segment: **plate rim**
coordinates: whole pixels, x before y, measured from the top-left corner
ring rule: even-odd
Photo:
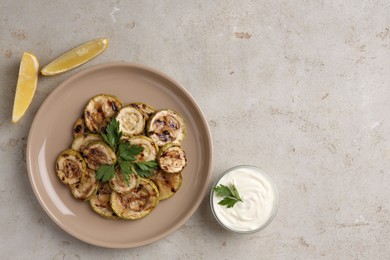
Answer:
[[[158,70],[141,64],[126,62],[109,62],[101,64],[95,65],[77,72],[63,81],[52,90],[41,104],[34,117],[29,130],[26,148],[26,163],[29,180],[34,194],[40,205],[53,222],[64,231],[79,240],[92,245],[101,247],[118,249],[123,248],[134,248],[148,245],[158,241],[168,236],[176,231],[188,221],[198,209],[204,198],[208,190],[212,175],[213,157],[213,145],[211,133],[209,125],[203,112],[198,104],[191,94],[180,84],[169,76]],[[43,108],[49,101],[51,96],[53,96],[58,92],[62,91],[62,89],[72,81],[87,74],[109,67],[122,67],[150,72],[161,78],[168,81],[183,93],[191,102],[199,116],[205,129],[206,137],[207,142],[205,144],[210,154],[209,159],[209,164],[207,168],[207,173],[204,184],[200,192],[200,197],[185,215],[169,229],[151,238],[135,243],[128,244],[122,246],[124,243],[117,245],[86,238],[80,235],[72,229],[67,227],[62,223],[56,217],[45,204],[37,188],[33,175],[31,156],[32,134],[36,127],[39,116],[43,113]]]

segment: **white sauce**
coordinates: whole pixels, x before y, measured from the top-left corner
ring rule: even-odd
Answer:
[[[260,170],[251,166],[241,166],[232,169],[221,178],[217,185],[222,184],[229,187],[234,183],[238,191],[243,202],[238,202],[231,208],[217,204],[222,198],[217,196],[213,191],[212,200],[214,213],[223,226],[234,231],[243,232],[255,231],[264,225],[275,215],[278,205],[278,194],[276,188],[270,179]]]

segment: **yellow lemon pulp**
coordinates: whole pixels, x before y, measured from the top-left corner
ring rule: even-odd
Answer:
[[[104,38],[100,38],[88,42],[81,45],[67,52],[56,59],[44,67],[41,71],[42,74],[47,76],[50,75],[55,75],[69,70],[79,66],[92,59],[104,51],[108,46],[108,39]]]
[[[23,116],[27,110],[30,104],[35,93],[38,78],[38,74],[39,64],[37,58],[32,54],[24,51],[20,65],[19,73],[16,90],[13,109],[12,118],[12,122],[15,123],[19,121]]]

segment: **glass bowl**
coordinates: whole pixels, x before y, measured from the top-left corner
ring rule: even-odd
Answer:
[[[213,186],[210,193],[210,201],[211,209],[215,218],[222,227],[230,231],[242,234],[254,233],[262,230],[271,223],[276,215],[279,205],[279,196],[277,188],[271,178],[262,170],[254,166],[248,165],[240,165],[231,168],[224,172],[220,178],[216,182]],[[222,198],[217,196],[213,188],[222,184],[228,186],[228,181],[235,184],[243,202],[238,202],[231,208],[217,204]],[[255,210],[257,214],[253,217],[248,214]],[[240,189],[244,193],[240,194]]]

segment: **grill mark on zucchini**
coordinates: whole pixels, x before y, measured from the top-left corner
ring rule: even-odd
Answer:
[[[77,163],[71,160],[67,159],[64,162],[65,166],[64,167],[64,173],[66,178],[72,178],[76,177],[77,178],[81,177],[82,172],[81,171]]]
[[[118,112],[119,110],[117,106],[116,106],[114,102],[110,101],[108,102],[114,112]]]
[[[140,183],[138,186],[129,192],[124,194],[113,192],[110,199],[112,208],[117,215],[122,218],[132,220],[141,218],[147,215],[155,209],[158,203],[159,199],[159,193],[157,188],[152,181],[145,179],[141,178]]]
[[[132,103],[129,105],[137,109],[144,115],[145,121],[146,122],[147,122],[152,114],[156,112],[156,109],[153,107],[145,103],[137,102],[136,103]]]
[[[84,111],[85,123],[88,128],[91,132],[99,132],[99,127],[107,117],[115,117],[118,112],[122,106],[121,101],[116,97],[112,95],[102,94],[101,95],[97,95],[92,98],[88,103]]]
[[[174,195],[180,188],[181,187],[183,178],[181,173],[169,173],[162,171],[164,170],[158,169],[154,174],[151,178],[151,179],[155,184],[157,187],[159,191],[159,198],[160,200],[164,200],[168,199]]]
[[[79,136],[74,139],[71,146],[72,149],[78,151],[78,152],[82,152],[89,144],[95,141],[103,141],[101,135],[93,134],[84,134],[81,136]]]
[[[112,209],[110,202],[111,190],[108,183],[104,183],[104,184],[100,182],[97,189],[95,194],[93,195],[92,196],[90,200],[90,204],[92,208],[95,212],[103,217],[111,219],[117,219],[119,218],[116,214]]]
[[[84,118],[80,117],[81,118],[78,118],[73,127],[73,134],[75,138],[80,137],[78,136],[83,136],[83,135],[88,133],[89,131],[90,130],[86,127]]]
[[[76,184],[70,185],[70,187],[72,194],[76,199],[83,200],[87,200],[92,196],[94,191],[96,191],[97,187],[97,182],[95,176],[95,171],[91,170],[92,169],[87,169],[85,173],[82,176],[80,182]]]
[[[57,157],[56,164],[56,173],[59,178],[64,184],[68,185],[76,183],[80,181],[82,175],[86,170],[86,164],[80,153],[72,149],[68,149],[60,153],[61,154]]]
[[[102,164],[109,165],[115,164],[117,159],[115,153],[105,142],[101,141],[90,142],[83,151],[83,155],[88,166],[90,168],[94,170],[97,170]]]
[[[182,150],[179,146],[172,143],[169,143],[161,148],[158,154],[157,159],[159,165],[161,169],[167,172],[172,173],[176,173],[180,172],[184,169],[187,164],[187,161],[186,154],[183,149]]]
[[[122,172],[118,166],[115,170],[116,172],[115,176],[109,181],[110,187],[113,191],[120,193],[124,193],[129,192],[136,187],[137,187],[138,183],[138,176],[134,174],[130,174],[129,185],[127,185],[125,178]]]
[[[76,135],[79,134],[82,128],[80,125],[78,125],[76,126],[74,131]]]
[[[171,110],[160,110],[152,115],[149,120],[147,126],[147,132],[148,136],[152,138],[156,142],[159,147],[163,146],[168,143],[172,142],[176,144],[180,144],[185,137],[186,133],[186,128],[184,120],[180,115],[175,112]]]

